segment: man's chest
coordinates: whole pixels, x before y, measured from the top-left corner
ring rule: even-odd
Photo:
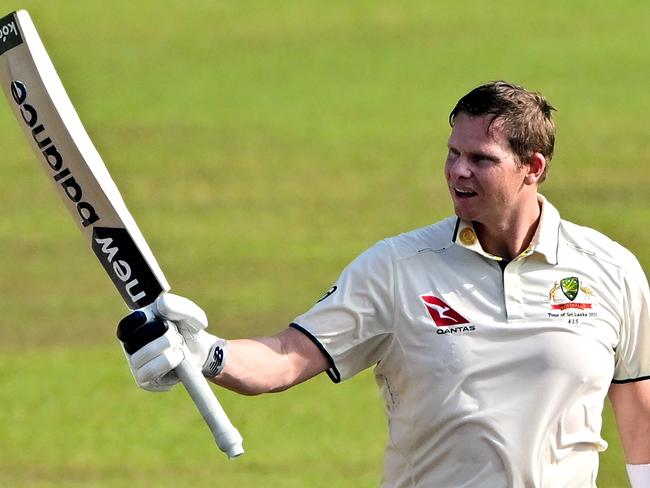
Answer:
[[[478,256],[471,256],[465,261],[445,259],[444,254],[425,253],[403,263],[396,269],[396,298],[395,325],[402,359],[410,370],[417,375],[443,374],[464,374],[475,369],[477,364],[522,368],[534,373],[535,368],[570,370],[572,374],[583,376],[600,369],[593,364],[606,362],[606,371],[611,371],[622,318],[622,299],[617,294],[616,277],[579,259],[556,266],[548,266],[534,260],[513,261],[502,269],[497,262]]]

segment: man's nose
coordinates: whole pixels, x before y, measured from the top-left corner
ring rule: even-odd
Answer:
[[[468,178],[472,176],[471,167],[468,160],[461,155],[449,163],[448,170],[450,176],[454,178]]]

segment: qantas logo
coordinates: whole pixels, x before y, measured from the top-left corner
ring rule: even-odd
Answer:
[[[439,334],[445,334],[449,333],[475,331],[475,326],[467,324],[470,322],[441,299],[429,293],[420,296],[431,318],[437,327],[444,328],[435,330]]]
[[[470,323],[464,317],[454,310],[441,299],[430,294],[420,295],[420,297],[424,302],[430,315],[437,327],[458,325]]]

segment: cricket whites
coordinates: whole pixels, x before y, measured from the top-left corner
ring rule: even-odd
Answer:
[[[158,264],[123,200],[106,167],[84,128],[61,82],[27,11],[19,10],[0,19],[0,83],[12,109],[31,146],[90,246],[130,310],[149,307],[161,294],[168,292],[170,288]],[[189,360],[190,354],[186,349],[185,359],[175,370],[211,430],[220,449],[232,458],[243,454],[242,437],[229,420],[199,368]]]

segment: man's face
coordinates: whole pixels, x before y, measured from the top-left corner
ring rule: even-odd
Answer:
[[[517,219],[518,211],[536,189],[524,184],[525,177],[528,171],[528,165],[517,165],[517,157],[512,150],[497,121],[488,129],[491,116],[473,117],[462,113],[457,116],[448,141],[448,154],[445,165],[445,174],[456,215],[465,220],[477,222],[490,227],[495,226],[509,225]]]

